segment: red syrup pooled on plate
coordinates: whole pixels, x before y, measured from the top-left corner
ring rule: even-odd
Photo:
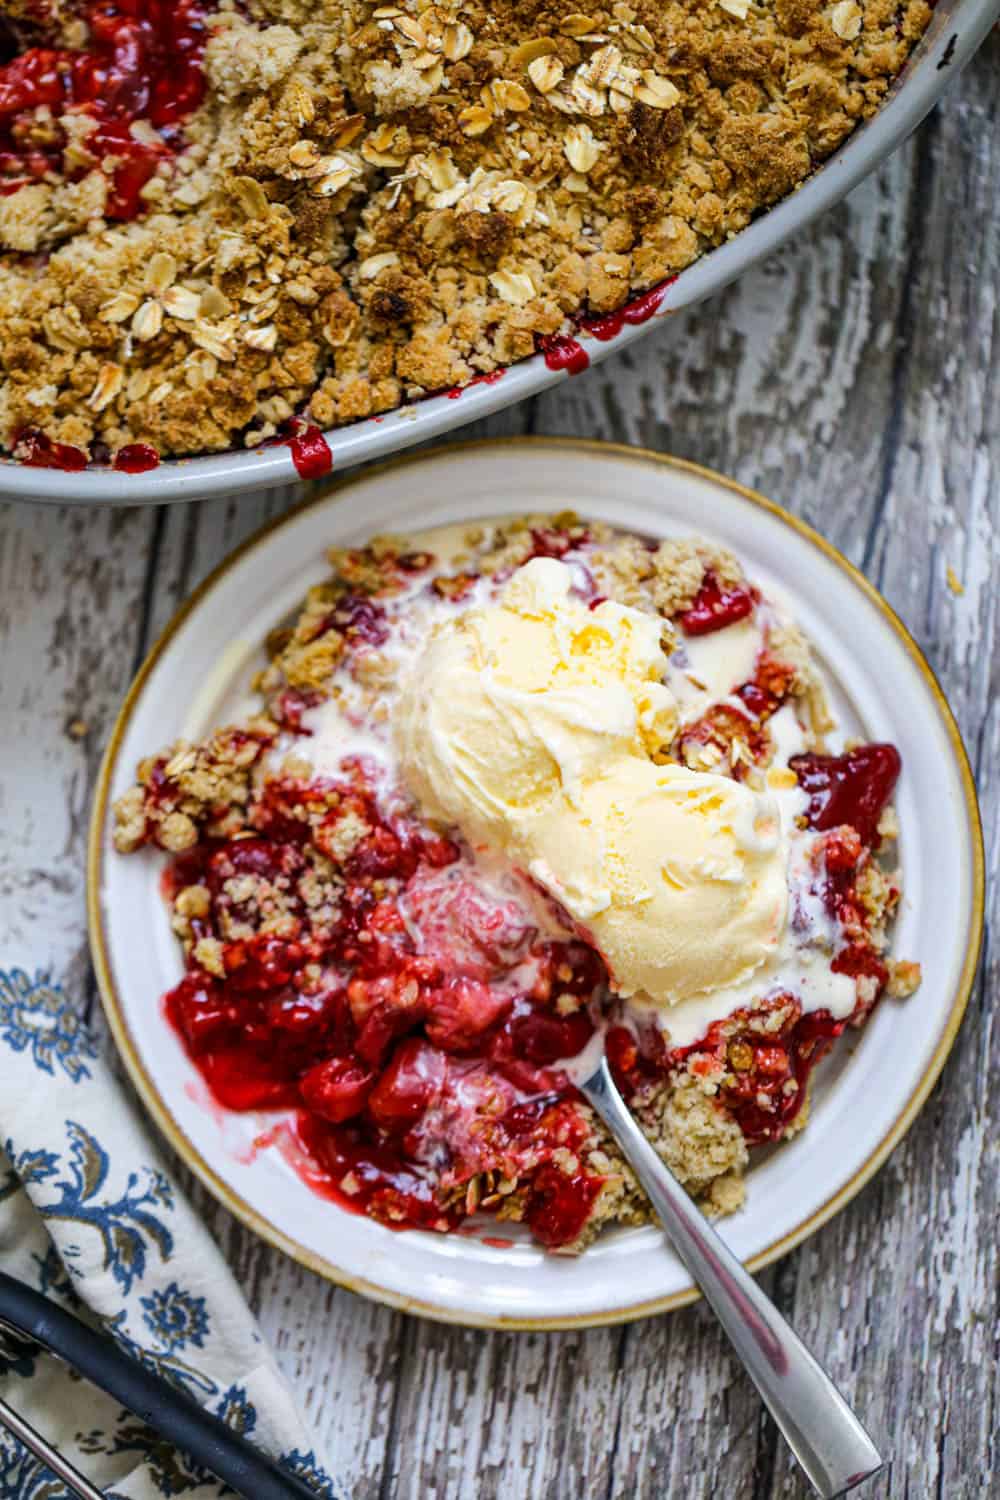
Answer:
[[[0,67],[0,191],[7,195],[54,172],[62,174],[65,140],[61,130],[45,145],[31,144],[29,126],[37,109],[47,107],[55,117],[70,111],[95,121],[85,145],[95,164],[110,156],[118,162],[111,172],[105,218],[128,221],[144,209],[141,192],[161,161],[169,158],[180,145],[178,124],[201,104],[204,93],[202,58],[206,36],[205,19],[211,8],[198,0],[101,0],[83,7],[82,17],[90,33],[86,50],[38,46],[27,49]],[[158,141],[137,140],[130,127],[138,120],[148,121],[161,136]],[[70,181],[84,176],[91,166],[74,167]]]

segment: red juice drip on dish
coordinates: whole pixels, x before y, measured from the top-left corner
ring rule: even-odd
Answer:
[[[448,399],[454,400],[459,398],[464,392],[474,386],[482,384],[489,385],[494,385],[506,374],[506,370],[501,368],[494,371],[479,375],[462,385],[451,388],[445,393]]]
[[[279,439],[279,443],[288,446],[295,467],[300,477],[305,480],[321,478],[331,471],[333,464],[332,452],[324,436],[317,426],[295,419],[286,435]]]
[[[618,335],[624,326],[640,326],[657,314],[669,287],[676,278],[671,278],[649,290],[617,310],[606,314],[584,316],[580,321],[580,328],[602,342],[609,341]]]
[[[634,326],[642,325],[657,314],[669,287],[677,277],[672,277],[634,299],[618,310],[605,314],[585,315],[578,320],[580,330],[604,343],[619,335],[625,325]],[[572,375],[581,373],[589,367],[589,357],[578,340],[570,336],[547,336],[539,339],[539,348],[549,369],[566,370]]]
[[[15,437],[12,449],[13,456],[24,466],[55,469],[67,472],[80,472],[88,466],[88,453],[76,446],[56,442],[37,429],[24,429]]]
[[[24,145],[25,133],[39,107],[48,107],[56,117],[69,112],[89,117],[95,124],[85,143],[95,164],[110,155],[119,162],[110,174],[106,217],[123,221],[134,217],[144,208],[140,194],[160,163],[177,149],[178,124],[199,106],[205,93],[202,62],[209,5],[197,0],[100,0],[84,7],[82,17],[90,31],[86,50],[38,46],[25,50],[0,67],[0,180],[0,192],[7,194],[54,171],[61,172],[65,139],[61,131],[52,143]],[[164,138],[153,142],[137,140],[130,129],[137,120],[147,120]],[[72,181],[92,169],[84,164],[67,173]]]
[[[142,443],[135,443],[122,446],[115,455],[112,466],[114,470],[130,474],[138,474],[157,468],[161,460],[157,450],[150,445]]]
[[[587,353],[576,339],[568,336],[542,337],[539,345],[547,367],[555,371],[566,370],[571,376],[583,373],[589,366],[590,362]]]

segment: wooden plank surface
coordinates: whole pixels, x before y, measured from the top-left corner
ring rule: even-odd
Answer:
[[[481,425],[481,433],[579,433],[644,444],[704,462],[764,491],[819,527],[879,584],[927,651],[957,711],[980,781],[990,867],[1000,864],[1000,648],[996,583],[1000,550],[1000,43],[995,35],[921,132],[842,206],[708,305],[681,316],[629,353]],[[574,1496],[748,1500],[803,1500],[806,1490],[708,1315],[698,1307],[628,1328],[556,1335],[504,1335],[448,1329],[397,1315],[332,1287],[261,1245],[196,1187],[192,1189],[258,1311],[345,1492],[362,1500],[514,1500]],[[865,1491],[888,1500],[961,1500],[998,1493],[997,1103],[996,958],[990,948],[965,1027],[932,1101],[884,1171],[836,1220],[762,1279],[893,1450],[893,1470]],[[5,963],[50,967],[94,1008],[84,932],[83,878],[86,818],[101,748],[133,669],[179,601],[233,545],[300,495],[287,490],[185,508],[107,513],[0,506],[0,952]]]

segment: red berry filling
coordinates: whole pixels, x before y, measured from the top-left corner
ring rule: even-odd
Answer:
[[[674,1064],[683,1060],[692,1072],[707,1077],[719,1074],[719,1097],[739,1125],[750,1146],[780,1139],[804,1104],[809,1075],[843,1030],[846,1022],[834,1020],[827,1010],[804,1014],[798,1000],[790,994],[778,994],[750,1011],[741,1011],[711,1026],[704,1040],[670,1054]]]
[[[56,442],[37,429],[24,429],[16,435],[12,445],[13,457],[28,467],[51,468],[66,472],[78,472],[87,467],[88,455],[83,449],[73,445]]]
[[[94,166],[113,157],[106,217],[121,220],[134,218],[143,208],[140,192],[161,162],[179,145],[178,124],[200,105],[205,90],[201,63],[210,6],[201,0],[99,0],[83,7],[82,16],[90,31],[86,51],[33,46],[0,67],[0,191],[10,193],[29,182],[44,180],[54,173],[74,181],[92,168],[80,165],[66,172],[62,156],[67,140],[55,120],[70,111],[86,116],[95,123],[84,144]],[[138,140],[130,128],[138,120],[148,121],[160,134],[160,141]],[[44,107],[51,113],[43,121],[36,112]]]
[[[901,768],[899,751],[892,744],[869,744],[854,749],[840,756],[803,755],[791,758],[790,765],[810,799],[806,817],[810,827],[825,830],[848,824],[855,829],[864,844],[876,849],[880,841],[877,829],[878,821],[895,787]]]
[[[698,593],[691,606],[679,615],[678,620],[684,632],[691,636],[699,636],[715,632],[746,618],[752,613],[755,605],[754,593],[750,588],[740,585],[724,587],[713,572],[709,571],[705,576]]]
[[[204,890],[206,911],[191,921],[193,968],[166,998],[166,1012],[220,1103],[234,1110],[294,1107],[311,1180],[322,1178],[325,1191],[395,1226],[448,1226],[455,1218],[453,1201],[484,1171],[523,1184],[526,1212],[546,1244],[576,1237],[604,1179],[578,1171],[555,1193],[551,1174],[534,1186],[536,1175],[570,1137],[580,1141],[586,1132],[556,1062],[579,1051],[593,1031],[585,1004],[607,981],[597,954],[581,943],[541,938],[526,903],[484,885],[458,847],[386,808],[360,765],[352,765],[345,781],[303,783],[285,777],[265,782],[248,813],[253,834],[203,843],[174,862],[169,890]],[[315,858],[336,853],[339,874],[335,906],[317,899]],[[221,972],[207,972],[197,961],[201,951]],[[152,796],[162,795],[162,773],[152,778]]]

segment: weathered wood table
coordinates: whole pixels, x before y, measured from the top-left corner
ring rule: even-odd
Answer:
[[[843,205],[709,305],[673,320],[634,351],[480,426],[486,434],[537,432],[607,436],[697,459],[762,490],[817,526],[868,572],[925,647],[958,715],[979,778],[991,865],[1000,859],[1000,618],[1000,308],[1000,36],[995,35],[918,135]],[[618,1496],[770,1500],[805,1496],[805,1488],[711,1318],[700,1306],[630,1327],[556,1335],[507,1335],[455,1330],[401,1316],[327,1284],[256,1241],[198,1189],[194,1191],[272,1338],[318,1440],[356,1500]],[[1000,1494],[997,1246],[999,1041],[992,1023],[998,964],[990,949],[952,1059],[922,1116],[876,1180],[832,1223],[763,1276],[769,1291],[893,1451],[893,1470],[866,1492],[899,1500],[963,1500]],[[299,495],[285,490],[184,508],[111,512],[0,507],[0,963],[52,969],[99,1018],[84,925],[84,848],[91,790],[106,736],[133,671],[177,604],[232,546]]]

